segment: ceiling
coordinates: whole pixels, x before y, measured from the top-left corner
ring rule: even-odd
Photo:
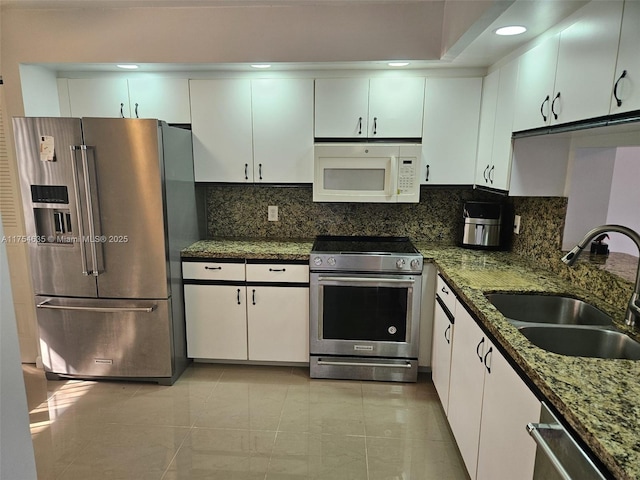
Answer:
[[[556,25],[587,2],[586,0],[0,0],[1,9],[133,9],[154,7],[188,9],[197,8],[242,11],[249,13],[272,7],[280,9],[294,19],[299,18],[301,25],[309,25],[310,16],[322,18],[323,24],[351,30],[349,39],[355,42],[362,38],[363,55],[356,60],[345,60],[341,42],[329,37],[336,34],[331,28],[313,30],[315,45],[322,42],[322,35],[326,35],[326,51],[309,63],[302,63],[295,59],[290,62],[278,58],[274,67],[283,69],[310,68],[387,68],[385,60],[400,59],[412,60],[409,68],[469,67],[487,67]],[[388,29],[384,34],[384,52],[397,52],[395,58],[372,60],[370,51],[364,56],[364,49],[371,46],[371,31],[383,31],[383,27]],[[495,29],[508,24],[527,25],[527,33],[512,37],[500,37],[494,34]],[[247,64],[178,64],[175,69],[227,69],[242,68]],[[394,18],[407,20],[390,27],[384,25],[387,12],[404,12]],[[111,65],[83,64],[83,70],[114,69]],[[147,64],[145,70],[172,69],[165,64]],[[77,66],[66,64],[64,70],[72,70]]]

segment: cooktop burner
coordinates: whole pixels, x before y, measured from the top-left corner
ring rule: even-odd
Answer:
[[[311,271],[345,271],[388,272],[408,274],[419,274],[422,270],[422,256],[407,237],[359,236],[317,236],[311,251],[310,266]]]
[[[318,236],[315,241],[313,247],[313,252],[354,253],[372,254],[389,253],[417,253],[416,249],[411,242],[408,237],[357,236]]]

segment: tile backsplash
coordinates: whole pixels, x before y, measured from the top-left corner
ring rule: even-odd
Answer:
[[[466,187],[422,187],[419,204],[316,203],[312,202],[312,186],[218,185],[203,186],[206,206],[206,226],[207,238],[221,237],[283,239],[310,239],[320,234],[339,235],[383,235],[408,236],[415,241],[451,245],[459,244],[462,234],[462,205],[467,200],[500,201],[505,197]],[[505,200],[511,204],[515,214],[521,215],[521,234],[512,236],[511,250],[536,266],[552,271],[623,309],[631,294],[632,288],[631,280],[609,272],[602,261],[590,262],[587,254],[575,267],[570,268],[560,262],[563,230],[567,208],[567,197],[509,197]],[[279,221],[268,222],[267,215],[269,205],[278,206]],[[630,257],[625,268],[635,270],[636,258]]]

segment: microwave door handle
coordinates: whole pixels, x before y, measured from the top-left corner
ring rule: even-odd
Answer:
[[[397,158],[396,156],[391,156],[390,161],[391,159],[391,169],[390,182],[385,192],[387,196],[391,197],[397,194],[397,182],[398,184],[397,177],[398,173],[397,171],[398,167]]]

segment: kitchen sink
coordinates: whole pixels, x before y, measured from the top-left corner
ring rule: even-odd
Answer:
[[[588,325],[607,326],[612,325],[612,318],[595,307],[581,300],[558,295],[494,293],[486,295],[487,299],[512,323],[518,326],[528,323],[567,325]]]
[[[525,326],[519,328],[520,332],[535,345],[545,350],[562,355],[592,357],[611,359],[621,359],[640,360],[640,343],[621,332],[605,328],[588,328],[541,325]]]

